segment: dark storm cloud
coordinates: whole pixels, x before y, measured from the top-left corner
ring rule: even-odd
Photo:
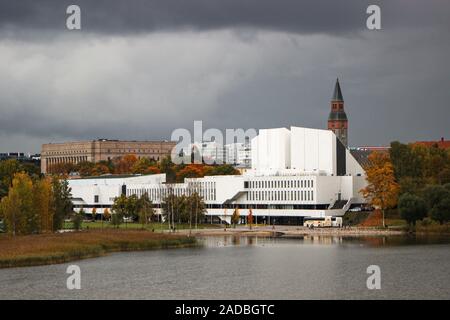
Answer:
[[[342,0],[289,1],[285,0],[163,0],[157,1],[127,0],[65,1],[0,0],[0,151],[39,151],[41,143],[80,139],[110,138],[123,139],[168,139],[173,129],[183,127],[192,130],[193,120],[204,120],[204,128],[268,128],[295,125],[325,129],[335,77],[340,76],[350,126],[350,145],[386,144],[393,140],[409,141],[449,137],[450,65],[447,60],[450,55],[450,1],[392,0],[388,1]],[[82,10],[82,30],[73,32],[65,29],[66,7],[70,4],[79,4]],[[380,4],[382,11],[382,31],[368,31],[365,26],[366,9],[369,4]]]
[[[81,6],[83,17],[83,30],[92,32],[113,33],[126,33],[169,30],[184,28],[196,30],[205,30],[243,27],[278,30],[300,33],[323,33],[338,34],[361,31],[365,27],[366,9],[369,4],[377,4],[383,7],[383,24],[385,28],[400,26],[414,27],[428,25],[445,24],[449,16],[450,3],[438,0],[386,0],[382,1],[368,0],[218,0],[52,0],[22,0],[18,1],[2,0],[0,10],[0,26],[16,29],[28,29],[39,30],[43,29],[56,30],[63,29],[65,25],[65,11],[68,5],[75,4]]]

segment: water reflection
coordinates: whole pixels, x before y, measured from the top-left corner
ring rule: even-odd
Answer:
[[[383,247],[393,246],[414,245],[446,244],[450,244],[450,236],[428,235],[427,236],[421,235],[384,236],[362,236],[358,237],[346,236],[310,235],[291,236],[287,237],[281,236],[274,236],[270,237],[266,236],[232,235],[226,235],[222,236],[204,236],[198,238],[205,247],[218,247],[241,246],[266,246],[282,244],[297,245],[329,245],[352,246]]]

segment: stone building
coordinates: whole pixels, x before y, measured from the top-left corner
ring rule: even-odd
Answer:
[[[170,156],[172,150],[176,143],[171,141],[125,141],[102,139],[98,140],[43,144],[41,152],[41,172],[46,174],[51,165],[62,163],[77,163],[85,161],[96,162],[103,160],[109,160],[129,154],[133,154],[140,158],[145,157],[153,159],[157,161],[167,156]]]

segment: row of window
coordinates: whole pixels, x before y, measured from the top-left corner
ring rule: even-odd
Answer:
[[[164,188],[166,187],[158,188],[149,188],[131,189],[127,189],[127,196],[134,195],[140,197],[146,193],[149,197],[151,201],[159,202],[166,197],[171,193],[177,196],[188,195],[192,194],[196,192],[207,201],[216,201],[215,181],[205,186],[195,188],[193,187],[185,189],[186,188]]]
[[[109,149],[108,148],[107,153],[112,153],[110,152],[117,153],[151,153],[155,154],[162,153],[168,153],[169,151],[170,150],[165,150],[159,149],[154,150],[147,149],[149,150],[139,149],[118,149],[120,150],[114,149],[113,150]],[[69,150],[67,151],[51,151],[45,152],[45,155],[67,155],[83,153],[88,153],[88,151],[86,150]],[[89,153],[91,153],[90,150]]]
[[[249,201],[314,201],[314,192],[311,190],[301,190],[289,191],[279,190],[277,191],[250,191],[247,196]]]
[[[270,180],[254,181],[250,181],[246,183],[245,188],[260,189],[286,188],[314,188],[314,181],[311,179],[305,180],[301,180]]]
[[[118,150],[114,149],[114,150],[109,149],[108,148],[107,153],[155,153],[165,153],[168,151],[157,149],[159,150],[155,150],[133,149],[127,149],[129,150],[124,149],[120,149]]]

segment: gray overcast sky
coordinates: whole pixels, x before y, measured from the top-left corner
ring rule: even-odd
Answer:
[[[295,125],[325,129],[330,107],[329,103],[336,77],[340,77],[349,123],[349,145],[384,145],[393,140],[408,141],[450,138],[450,1],[430,0],[396,0],[382,1],[350,0],[99,0],[43,0],[0,0],[0,152],[14,151],[39,152],[41,143],[80,139],[110,138],[123,139],[168,139],[175,128],[193,129],[193,120],[204,120],[203,128],[265,128]],[[68,31],[65,27],[66,7],[73,3],[80,5],[82,12],[82,31]],[[382,31],[366,30],[366,9],[369,4],[378,4],[382,11]]]

